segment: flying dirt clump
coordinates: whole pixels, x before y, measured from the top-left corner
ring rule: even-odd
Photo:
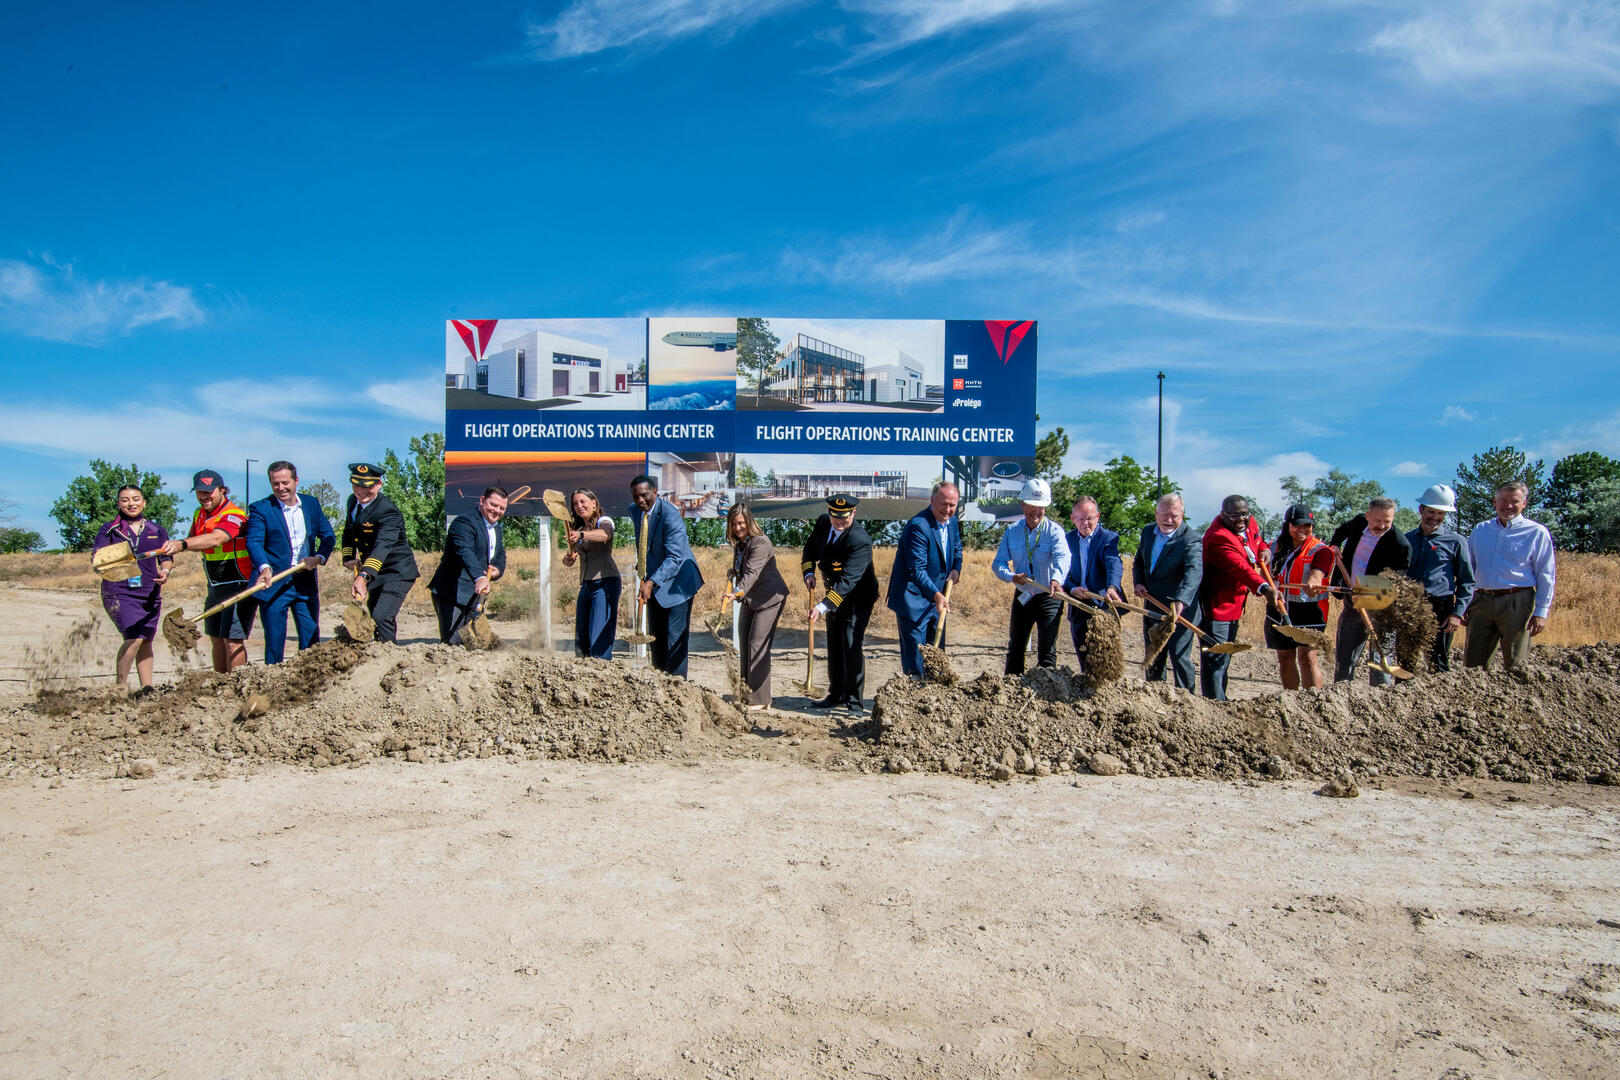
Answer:
[[[1086,637],[1085,673],[1094,684],[1105,684],[1117,682],[1123,677],[1126,665],[1122,622],[1118,615],[1111,612],[1099,612],[1089,620]]]
[[[1104,752],[1119,759],[1131,773],[1144,776],[1275,777],[1291,773],[1328,779],[1340,774],[1474,777],[1523,782],[1566,780],[1599,782],[1620,763],[1620,645],[1535,650],[1528,666],[1512,672],[1464,669],[1384,688],[1341,682],[1324,691],[1285,692],[1243,701],[1218,703],[1159,684],[1128,683],[1100,686],[1062,670],[1038,669],[1021,678],[986,675],[952,688],[897,679],[880,689],[872,716],[878,727],[876,753],[904,756],[916,769],[992,777],[1000,770],[1061,772]]]
[[[77,621],[65,632],[50,640],[25,647],[22,668],[29,690],[34,691],[49,685],[65,672],[81,668],[89,658],[92,648],[92,640],[99,620],[96,615],[89,615]]]
[[[922,645],[920,649],[920,655],[923,665],[923,678],[925,682],[947,686],[956,685],[958,678],[946,652],[942,648],[931,645]]]
[[[1414,674],[1428,671],[1430,655],[1438,630],[1433,611],[1421,583],[1391,570],[1384,574],[1395,582],[1395,600],[1388,608],[1370,612],[1375,629],[1381,634],[1395,633],[1395,663]]]

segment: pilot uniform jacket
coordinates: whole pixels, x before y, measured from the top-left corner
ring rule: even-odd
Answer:
[[[947,525],[945,545],[941,543],[939,526],[929,507],[908,521],[902,533],[887,591],[886,604],[900,618],[914,625],[928,620],[935,612],[934,595],[945,591],[949,573],[962,569],[963,551],[959,525],[954,516]]]
[[[1184,618],[1197,622],[1199,591],[1202,580],[1202,543],[1184,523],[1168,536],[1156,564],[1152,564],[1152,552],[1158,532],[1157,525],[1151,524],[1143,528],[1133,562],[1133,582],[1144,585],[1153,597],[1165,603],[1178,603],[1182,605]]]
[[[429,585],[430,591],[440,605],[469,610],[474,598],[477,579],[484,576],[488,566],[493,565],[502,576],[505,572],[506,552],[504,541],[504,521],[495,523],[495,549],[490,553],[487,524],[482,514],[475,512],[457,516],[452,522],[447,533],[444,554]]]
[[[1378,541],[1371,552],[1365,573],[1371,575],[1391,569],[1402,575],[1406,574],[1411,563],[1411,547],[1405,535],[1392,526]],[[1355,553],[1367,526],[1366,514],[1360,514],[1336,529],[1330,543],[1339,549],[1345,571],[1350,572]],[[1348,585],[1336,568],[1332,583],[1338,585]]]
[[[387,496],[380,494],[364,507],[359,506],[352,493],[347,500],[341,554],[342,560],[358,559],[361,563],[360,571],[371,587],[398,581],[415,581],[419,576],[419,571],[408,541],[403,515]]]
[[[830,541],[831,530],[830,517],[823,513],[818,519],[803,553],[802,572],[806,574],[818,568],[827,589],[825,600],[835,615],[847,604],[856,609],[871,608],[878,598],[878,581],[872,562],[872,544],[864,528],[855,520],[838,538],[836,542]]]

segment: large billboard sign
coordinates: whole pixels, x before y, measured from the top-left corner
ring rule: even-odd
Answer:
[[[740,498],[762,516],[813,517],[828,494],[845,490],[861,497],[867,518],[907,517],[925,502],[932,483],[946,476],[964,486],[965,501],[976,501],[982,471],[987,495],[1027,472],[1035,444],[1036,322],[1027,320],[917,320],[675,316],[640,319],[454,319],[446,323],[446,511],[463,513],[486,486],[593,490],[616,512],[628,503],[628,480],[644,471],[660,480],[660,492],[692,517],[720,516]],[[527,500],[512,512],[537,513],[538,501]]]

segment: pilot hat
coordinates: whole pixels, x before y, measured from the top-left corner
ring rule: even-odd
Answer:
[[[860,501],[857,497],[844,493],[836,493],[826,499],[826,504],[830,513],[840,515],[853,513]]]
[[[386,471],[373,463],[349,463],[349,479],[351,483],[367,486],[373,486],[378,484]]]

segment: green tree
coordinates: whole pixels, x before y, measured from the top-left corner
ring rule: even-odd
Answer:
[[[1296,475],[1280,477],[1279,482],[1291,504],[1304,504],[1316,513],[1316,534],[1325,539],[1340,525],[1364,512],[1370,499],[1386,494],[1382,485],[1374,479],[1363,479],[1335,468],[1306,488]]]
[[[1525,515],[1533,518],[1542,505],[1543,487],[1543,463],[1540,459],[1530,460],[1525,453],[1509,445],[1493,446],[1484,452],[1474,454],[1470,463],[1458,463],[1455,485],[1459,531],[1466,533],[1493,514],[1495,492],[1501,484],[1516,481],[1526,484],[1528,492]]]
[[[1250,510],[1258,526],[1262,536],[1270,540],[1275,538],[1281,531],[1283,524],[1283,516],[1281,512],[1274,512],[1269,510],[1257,499],[1251,496],[1243,496],[1248,502]]]
[[[407,536],[414,550],[441,550],[445,531],[444,466],[444,437],[442,432],[430,431],[409,440],[410,459],[403,462],[393,449],[386,450],[382,464],[385,474],[382,484],[383,493],[399,507],[405,520]]]
[[[763,479],[751,463],[744,461],[736,465],[736,481],[739,486],[752,488],[760,486]]]
[[[1576,537],[1582,546],[1573,550],[1597,553],[1620,553],[1620,477],[1601,477],[1584,483],[1580,501],[1567,503],[1559,514],[1558,528],[1554,530],[1555,539],[1562,546],[1566,545],[1559,532]]]
[[[1102,469],[1086,470],[1076,476],[1062,476],[1053,486],[1054,501],[1050,512],[1060,524],[1067,523],[1074,502],[1084,495],[1097,500],[1102,524],[1119,533],[1122,552],[1133,552],[1141,530],[1155,519],[1157,478],[1154,469],[1139,464],[1128,454],[1110,460]],[[1164,492],[1180,492],[1180,487],[1167,475],[1164,479]]]
[[[1035,470],[1038,477],[1055,482],[1062,474],[1063,462],[1070,448],[1071,441],[1064,428],[1059,426],[1038,441],[1035,453]]]
[[[1601,514],[1594,516],[1594,494],[1620,480],[1620,461],[1596,451],[1587,451],[1566,456],[1554,464],[1543,500],[1547,514],[1551,519],[1548,523],[1558,547],[1580,552],[1614,550],[1613,548],[1596,546],[1598,534],[1607,532]]]
[[[756,406],[760,403],[764,390],[770,383],[773,370],[778,359],[780,339],[771,331],[767,319],[743,317],[737,319],[737,371],[746,377],[756,396]]]
[[[120,466],[96,458],[89,463],[90,474],[75,477],[52,506],[50,516],[57,521],[64,549],[77,552],[89,550],[101,525],[117,515],[117,491],[124,485],[133,484],[141,488],[146,497],[146,517],[173,533],[179,518],[178,495],[164,491],[162,478],[156,472],[142,472],[136,464]]]
[[[344,503],[344,499],[329,481],[323,479],[307,485],[300,484],[300,493],[309,495],[317,500],[323,512],[333,524],[335,528],[341,526]]]
[[[41,551],[44,547],[43,537],[38,532],[13,526],[0,526],[0,554],[26,553]]]

